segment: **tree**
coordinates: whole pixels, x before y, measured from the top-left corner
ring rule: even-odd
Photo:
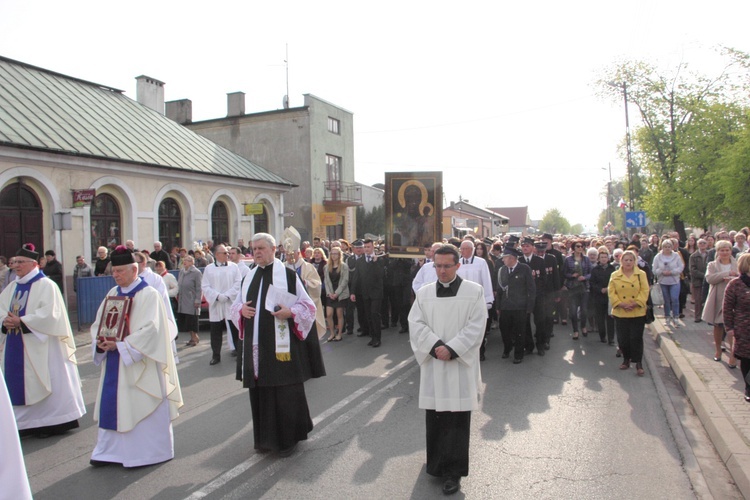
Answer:
[[[385,235],[385,204],[374,207],[370,212],[366,212],[365,207],[357,207],[356,211],[357,227],[357,236],[363,238],[365,233],[370,233],[378,235]]]
[[[723,203],[724,221],[731,226],[739,228],[748,225],[747,208],[747,187],[750,183],[750,111],[745,111],[742,121],[743,126],[733,134],[734,142],[725,148],[721,157],[717,162],[718,166],[714,186],[723,193]]]
[[[685,238],[685,222],[704,225],[715,218],[722,205],[716,195],[711,170],[715,168],[716,152],[727,145],[721,141],[733,127],[723,114],[747,99],[738,91],[746,84],[738,82],[738,74],[729,70],[748,66],[748,55],[732,49],[723,49],[723,55],[729,59],[721,74],[712,78],[689,72],[687,63],[680,63],[671,73],[665,74],[655,67],[645,62],[624,62],[609,70],[598,82],[603,94],[617,102],[621,102],[623,90],[627,90],[628,99],[639,111],[641,125],[633,135],[633,173],[638,177],[636,168],[640,168],[646,192],[643,196],[643,204],[652,219],[669,220],[681,236]],[[736,108],[730,115],[736,115]]]
[[[578,223],[571,226],[570,231],[571,234],[576,234],[580,235],[584,231],[584,227],[582,224]]]
[[[564,234],[570,234],[570,223],[563,217],[558,209],[551,209],[546,212],[541,221],[539,226],[542,231],[555,234],[557,233]]]

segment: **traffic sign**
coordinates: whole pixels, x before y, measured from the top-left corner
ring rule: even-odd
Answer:
[[[627,228],[641,228],[647,226],[647,219],[645,211],[636,211],[632,212],[625,212],[625,219]]]

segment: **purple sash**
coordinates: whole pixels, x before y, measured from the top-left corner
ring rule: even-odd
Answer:
[[[6,347],[4,371],[5,380],[8,390],[12,405],[17,406],[25,406],[25,400],[24,359],[25,355],[24,342],[22,334],[8,332],[6,340]],[[26,308],[31,287],[37,281],[45,277],[41,269],[38,274],[28,282],[23,284],[17,283],[12,299],[11,306],[11,312],[17,308],[17,314],[22,317],[25,315]]]
[[[106,366],[100,404],[99,428],[117,431],[117,399],[120,355],[117,349],[113,351],[107,351],[106,356]],[[141,283],[132,290],[125,294],[118,285],[116,295],[121,296],[133,297],[140,291],[149,286],[143,279]]]

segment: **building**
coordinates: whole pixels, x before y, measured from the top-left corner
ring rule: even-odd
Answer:
[[[528,206],[522,207],[488,207],[488,210],[505,214],[509,218],[508,229],[508,233],[519,233],[522,235],[526,235],[530,233],[529,229],[532,227],[532,222],[529,215]]]
[[[228,93],[227,117],[193,123],[191,114],[192,104],[189,100],[167,102],[167,116],[206,138],[288,179],[299,187],[289,193],[285,199],[286,214],[284,220],[284,225],[293,225],[300,233],[302,239],[311,241],[313,237],[328,239],[341,238],[354,239],[356,231],[356,207],[362,205],[361,187],[354,180],[353,113],[310,94],[304,94],[304,106],[249,114],[245,114],[245,94],[241,92]]]
[[[483,239],[490,238],[508,231],[508,224],[509,218],[495,210],[477,207],[465,201],[460,201],[456,203],[451,202],[449,206],[443,209],[443,238],[456,237],[462,237],[467,234]]]
[[[81,254],[91,263],[97,246],[113,247],[131,238],[138,248],[152,249],[153,241],[161,241],[167,250],[174,246],[190,247],[196,242],[211,240],[234,242],[261,230],[280,236],[283,230],[282,214],[285,210],[285,197],[296,184],[200,136],[164,116],[164,83],[146,76],[137,77],[137,101],[125,96],[123,91],[0,57],[0,226],[4,235],[0,242],[0,255],[14,255],[22,243],[32,242],[41,250],[54,249],[68,276],[72,275],[76,255]],[[261,216],[246,216],[242,207],[247,203],[261,204]],[[66,223],[60,226],[53,223],[53,214]]]

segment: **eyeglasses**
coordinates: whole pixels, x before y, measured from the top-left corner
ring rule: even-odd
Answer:
[[[446,270],[456,266],[456,264],[436,264],[435,263],[434,268],[439,269]]]
[[[14,262],[16,264],[33,263],[37,261],[31,260],[20,260],[16,259]]]
[[[581,245],[575,245],[574,248],[583,248],[583,246]]]

